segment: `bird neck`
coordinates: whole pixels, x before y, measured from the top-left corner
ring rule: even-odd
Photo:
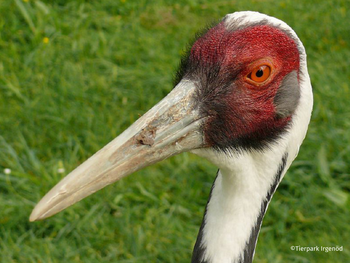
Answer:
[[[287,169],[287,154],[282,153],[277,162],[262,156],[250,154],[237,156],[230,161],[235,163],[227,166],[234,169],[221,168],[218,172],[210,194],[204,217],[195,246],[192,259],[192,263],[247,263],[252,262],[256,244],[262,221],[271,198],[284,174]]]

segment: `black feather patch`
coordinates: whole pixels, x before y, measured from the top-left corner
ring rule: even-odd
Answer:
[[[215,186],[215,182],[218,176],[219,172],[219,170],[218,169],[213,185],[212,185],[208,200],[206,206],[202,222],[197,238],[193,252],[192,257],[191,263],[207,263],[207,262],[203,260],[205,249],[202,245],[203,232],[205,225],[205,219],[207,211],[207,207],[209,203],[211,198],[212,192]]]

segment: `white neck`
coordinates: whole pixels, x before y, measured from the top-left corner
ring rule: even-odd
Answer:
[[[223,166],[223,161],[219,157],[221,163],[219,172],[212,189],[211,196],[207,206],[206,211],[200,232],[197,241],[192,260],[193,263],[227,263],[252,262],[253,255],[258,234],[262,220],[271,197],[277,187],[285,172],[287,167],[287,156],[280,147],[274,150],[269,150],[269,154],[258,152],[243,153],[227,158],[229,163],[228,167]],[[198,154],[208,157],[207,154],[196,152]]]

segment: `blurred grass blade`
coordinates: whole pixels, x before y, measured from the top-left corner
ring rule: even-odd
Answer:
[[[15,86],[14,84],[7,79],[4,78],[5,84],[5,89],[6,87],[8,91],[13,95],[17,97],[17,98],[26,102],[26,98],[22,95],[20,88]]]
[[[5,166],[8,167],[16,167],[16,169],[21,171],[22,172],[26,171],[25,170],[23,166],[22,167],[21,159],[15,149],[0,135],[0,159]]]
[[[317,154],[318,168],[318,172],[320,176],[322,181],[328,185],[329,185],[331,180],[331,176],[329,164],[327,157],[326,149],[324,145],[323,144]]]
[[[15,0],[16,4],[24,18],[33,32],[35,33],[36,31],[36,29],[33,22],[27,9],[23,4],[21,0]]]
[[[338,206],[343,207],[346,205],[349,197],[349,194],[344,191],[343,191],[340,189],[330,189],[323,192],[324,196]]]
[[[48,15],[50,12],[50,10],[43,2],[39,1],[35,1],[35,4],[38,8],[39,9],[46,15]]]

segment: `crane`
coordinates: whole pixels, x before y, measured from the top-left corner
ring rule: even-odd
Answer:
[[[182,61],[177,77],[177,83],[169,94],[116,138],[74,170],[45,195],[34,209],[30,217],[30,221],[40,220],[51,216],[104,187],[136,171],[174,155],[184,152],[191,152],[207,159],[219,168],[209,198],[192,256],[192,263],[244,263],[252,262],[258,236],[264,215],[274,192],[297,154],[306,134],[311,115],[313,102],[312,89],[307,69],[306,54],[303,45],[293,30],[281,20],[257,12],[243,11],[226,15],[221,21],[197,38],[187,55]]]

